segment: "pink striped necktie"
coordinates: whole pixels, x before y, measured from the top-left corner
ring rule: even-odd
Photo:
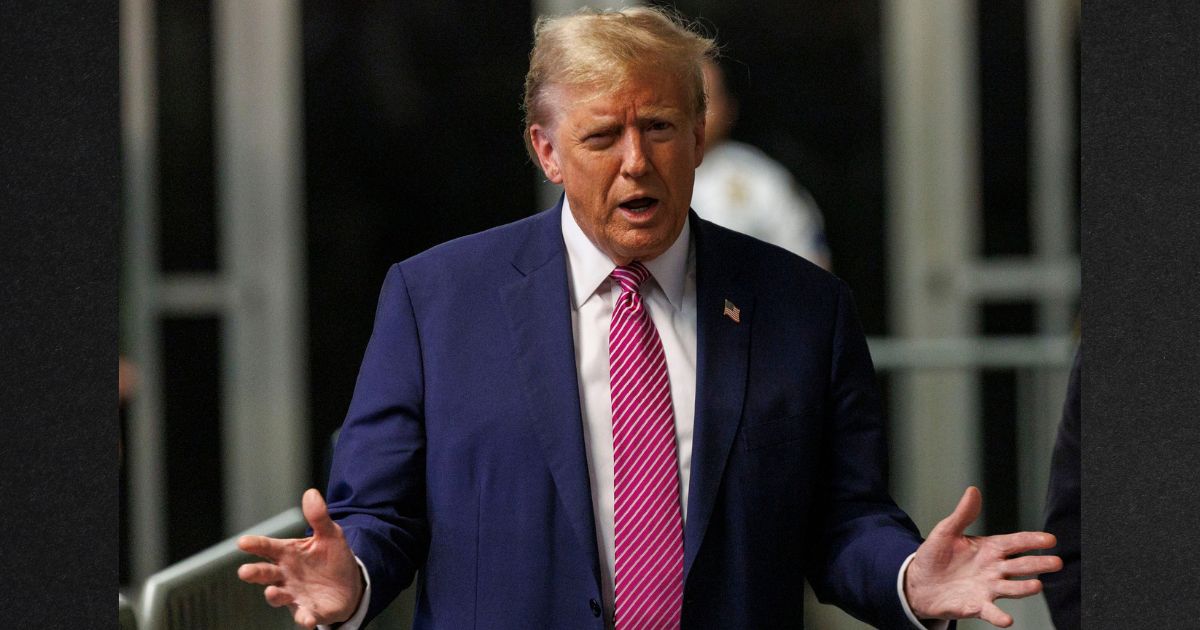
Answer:
[[[614,544],[615,548],[614,589],[616,630],[664,629],[680,627],[683,582],[683,535],[674,422],[667,368],[661,340],[639,293],[639,286],[651,275],[641,262],[615,268],[611,276],[623,289],[613,311],[609,342],[614,460]]]

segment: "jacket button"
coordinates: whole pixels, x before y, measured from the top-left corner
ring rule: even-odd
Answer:
[[[589,600],[589,605],[594,616],[596,617],[600,617],[602,612],[601,605],[594,599]]]

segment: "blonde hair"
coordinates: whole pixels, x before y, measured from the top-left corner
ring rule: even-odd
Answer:
[[[586,8],[572,15],[539,18],[534,29],[534,41],[524,88],[524,142],[534,165],[539,164],[530,139],[530,128],[535,124],[547,124],[551,115],[548,93],[552,87],[594,86],[601,92],[616,88],[638,71],[675,74],[691,87],[694,116],[703,117],[706,105],[702,65],[704,60],[716,57],[715,41],[703,35],[696,25],[665,9],[652,7],[635,7],[621,10],[598,11]]]

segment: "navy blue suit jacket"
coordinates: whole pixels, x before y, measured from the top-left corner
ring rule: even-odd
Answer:
[[[1057,546],[1046,552],[1061,556],[1064,569],[1040,576],[1053,622],[1058,630],[1075,630],[1081,626],[1081,417],[1080,413],[1082,349],[1077,349],[1071,372],[1062,415],[1052,455],[1050,477],[1044,530],[1056,536]]]
[[[371,618],[420,572],[416,628],[602,628],[599,566],[575,364],[564,246],[558,207],[518,222],[444,244],[391,267],[382,290],[373,332],[334,458],[328,495],[330,510],[372,578]],[[793,254],[702,220],[692,213],[697,279],[697,395],[685,552],[684,628],[802,627],[802,579],[809,578],[818,596],[879,627],[909,627],[895,588],[899,566],[920,542],[915,526],[886,493],[884,434],[873,368],[846,284]],[[725,299],[740,307],[740,324],[722,315]]]

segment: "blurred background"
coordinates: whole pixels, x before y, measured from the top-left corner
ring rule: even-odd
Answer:
[[[550,206],[559,194],[529,161],[522,146],[521,90],[536,17],[572,11],[586,3],[569,0],[505,3],[278,0],[122,0],[120,24],[124,187],[120,351],[131,367],[122,409],[121,584],[131,594],[150,576],[298,504],[303,488],[324,485],[331,435],[343,421],[387,266],[446,240],[518,219]],[[683,0],[670,5],[699,22],[721,45],[726,87],[739,106],[731,138],[755,147],[782,167],[819,210],[832,270],[852,286],[878,371],[887,411],[893,494],[925,533],[951,510],[967,484],[982,488],[985,508],[975,534],[1040,528],[1050,457],[1078,327],[1078,0],[775,0],[754,2]],[[1042,597],[1000,604],[1025,628],[1051,627]],[[809,617],[815,628],[864,628],[845,614],[811,602]]]

